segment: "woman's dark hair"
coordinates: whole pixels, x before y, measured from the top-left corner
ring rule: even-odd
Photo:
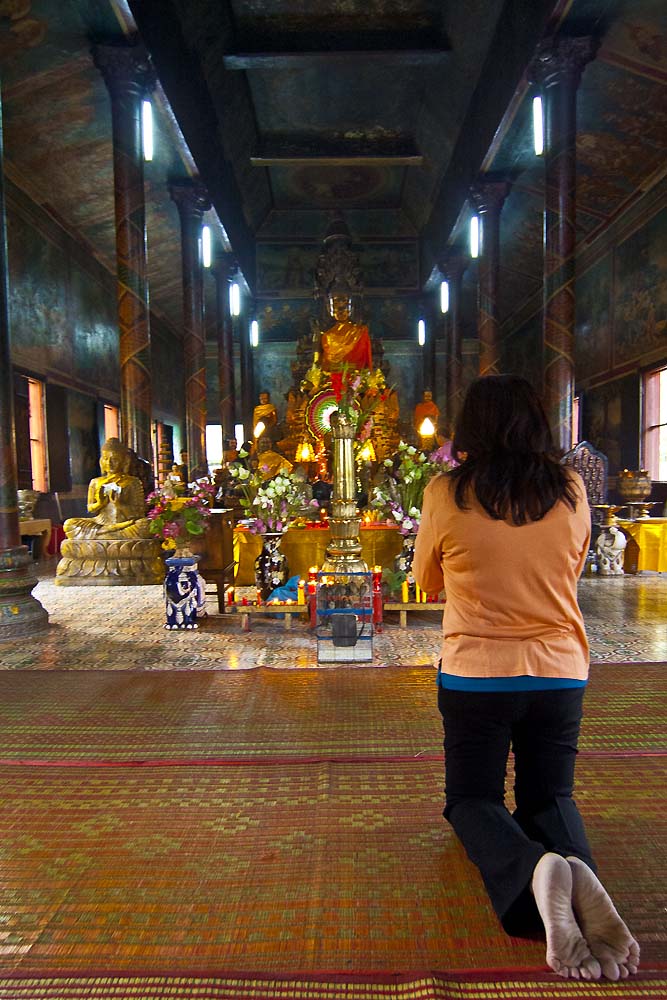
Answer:
[[[494,519],[510,521],[516,525],[541,520],[559,499],[575,510],[577,497],[574,483],[558,459],[548,421],[537,393],[526,379],[513,375],[491,375],[475,379],[468,388],[454,431],[453,456],[461,464],[448,474],[455,485],[455,502],[460,509],[466,509],[470,490],[488,514]]]

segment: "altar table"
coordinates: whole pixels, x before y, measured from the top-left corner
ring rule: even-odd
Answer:
[[[39,519],[19,520],[20,537],[36,537],[35,546],[33,552],[34,557],[38,559],[45,556],[51,535],[52,525],[51,519]]]
[[[302,579],[307,579],[309,567],[322,565],[331,536],[329,526],[290,527],[283,538],[280,547],[287,559],[290,576],[298,575]],[[386,525],[361,525],[360,536],[362,549],[361,556],[371,570],[376,564],[386,568],[392,568],[394,558],[401,552],[403,539],[397,527]],[[254,563],[261,550],[262,542],[261,536],[250,532],[247,528],[237,526],[234,531],[235,585],[240,586],[250,586],[255,583]]]
[[[618,524],[624,532],[633,538],[639,548],[637,567],[638,572],[644,570],[648,571],[667,572],[667,518],[661,517],[651,517],[634,521],[618,519]]]

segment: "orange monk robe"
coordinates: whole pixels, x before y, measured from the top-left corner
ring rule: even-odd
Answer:
[[[423,421],[427,418],[431,420],[437,430],[440,411],[436,404],[432,401],[424,401],[420,402],[415,406],[413,418],[413,426],[418,433]]]
[[[370,369],[372,365],[371,342],[367,326],[354,324],[348,321],[341,321],[335,323],[330,329],[322,333],[321,338],[323,357],[323,366],[325,370],[341,367],[345,365],[355,369]]]

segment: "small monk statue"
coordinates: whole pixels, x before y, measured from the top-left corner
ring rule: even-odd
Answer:
[[[109,438],[102,447],[100,461],[101,476],[95,478],[89,483],[87,506],[90,517],[70,518],[64,522],[65,535],[70,539],[83,538],[150,538],[149,522],[145,515],[145,503],[143,486],[138,478],[127,473],[132,459],[130,451],[118,438]]]
[[[413,426],[415,431],[420,435],[420,429],[425,419],[429,419],[432,423],[434,428],[432,436],[437,436],[438,426],[440,411],[433,399],[432,390],[426,389],[423,393],[422,401],[418,403],[415,407],[413,415]]]
[[[326,371],[338,370],[345,365],[357,370],[372,368],[371,344],[368,327],[351,321],[351,301],[347,295],[333,294],[330,299],[330,311],[335,321],[332,327],[321,333],[322,368]]]
[[[278,418],[277,410],[270,399],[270,393],[262,390],[259,394],[259,403],[254,407],[253,414],[253,434],[258,437],[268,432],[268,436],[272,438],[271,429],[276,425]],[[256,434],[256,428],[261,423],[265,426],[259,435]]]

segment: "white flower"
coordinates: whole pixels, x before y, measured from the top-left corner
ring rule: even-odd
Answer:
[[[393,465],[393,460],[388,458],[384,460],[383,465],[388,468],[391,468]]]
[[[250,472],[246,467],[241,467],[238,471],[238,475],[239,479],[244,480],[248,479],[250,476]]]
[[[413,446],[408,446],[407,450],[407,454],[411,456],[413,456],[417,453],[417,449]]]

